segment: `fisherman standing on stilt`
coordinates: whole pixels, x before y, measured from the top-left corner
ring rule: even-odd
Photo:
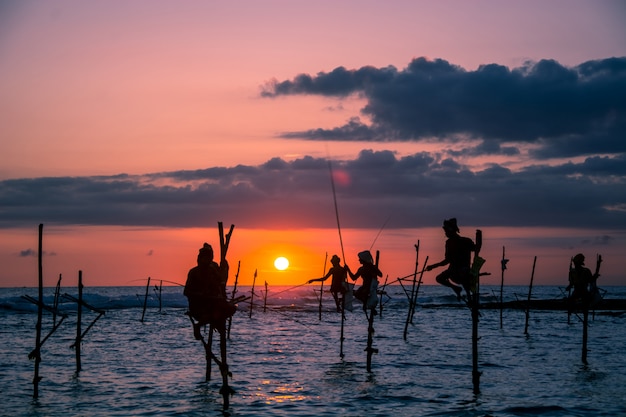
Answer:
[[[342,312],[342,300],[347,290],[347,284],[346,280],[347,276],[347,271],[346,267],[340,265],[341,260],[338,255],[332,255],[331,262],[332,266],[324,277],[309,280],[308,283],[324,281],[332,275],[332,279],[330,291],[336,304],[337,312]]]
[[[355,281],[360,277],[363,279],[363,285],[354,292],[354,297],[363,303],[363,310],[366,311],[370,307],[374,313],[374,308],[378,302],[377,293],[378,282],[377,277],[382,277],[382,273],[374,263],[373,258],[369,250],[358,253],[359,262],[362,264],[355,274],[350,269],[348,265],[345,266],[350,277]]]

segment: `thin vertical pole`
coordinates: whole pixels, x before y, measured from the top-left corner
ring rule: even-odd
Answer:
[[[43,267],[42,260],[43,252],[42,248],[43,228],[43,224],[39,224],[38,262],[38,295],[39,299],[38,306],[38,315],[36,327],[36,345],[35,364],[35,368],[33,382],[34,389],[33,398],[38,398],[38,385],[41,378],[39,375],[39,367],[41,360],[41,334],[43,311]]]
[[[373,353],[378,353],[378,349],[372,347],[373,343],[374,327],[373,328],[374,319],[374,315],[375,307],[370,309],[368,317],[368,330],[367,349],[366,347],[367,355],[367,364],[366,368],[368,372],[371,372],[371,367],[372,357]],[[377,268],[379,264],[379,251],[376,251],[376,255],[375,264]],[[363,302],[367,304],[369,297]],[[377,280],[377,277],[372,278]],[[370,290],[371,293],[371,287]]]
[[[503,294],[504,276],[504,272],[506,268],[506,265],[507,261],[505,258],[505,248],[503,245],[502,250],[501,271],[501,277],[500,298],[500,327],[502,330],[503,326]]]
[[[238,261],[237,274],[236,272],[233,290],[231,296],[231,301],[232,303],[235,299],[235,295],[237,291],[238,278],[240,271],[240,261]],[[231,315],[228,319],[227,336],[227,338],[230,338],[230,333],[232,322],[232,317]]]
[[[528,335],[529,317],[530,305],[532,289],[534,277],[536,263],[537,257],[535,256],[534,258],[532,271],[530,283],[529,288],[527,304],[526,311],[525,327],[524,332],[525,335]]]
[[[474,394],[480,394],[480,377],[481,373],[478,369],[478,338],[479,308],[479,280],[480,274],[476,278],[477,282],[475,291],[469,294],[471,298],[472,330],[472,349],[473,355],[472,362],[473,372],[472,370],[473,390]]]
[[[249,318],[253,317],[252,316],[252,313],[254,301],[254,291],[255,283],[257,275],[257,271],[255,268],[255,272],[254,274],[252,287],[251,292],[250,307],[249,314]]]
[[[77,326],[75,346],[76,368],[77,377],[82,368],[81,361],[81,337],[82,331],[81,327],[82,315],[83,293],[82,275],[82,271],[79,269],[78,276],[78,291],[77,314]]]
[[[143,309],[141,321],[143,323],[147,305],[147,300],[149,292],[150,286],[150,282],[151,278],[149,276],[148,278],[144,300]]]
[[[267,307],[267,303],[268,289],[268,285],[266,280],[265,282],[265,287],[264,300],[263,311],[265,314]]]
[[[582,350],[582,360],[583,364],[587,365],[588,364],[587,359],[587,355],[588,351],[587,347],[588,335],[588,322],[589,310],[588,306],[584,306],[583,319],[583,327]]]
[[[416,251],[416,255],[414,271],[413,276],[412,286],[409,298],[409,306],[406,319],[405,324],[403,335],[404,340],[408,339],[407,338],[408,326],[412,321],[413,298],[417,283],[418,262],[419,252],[419,239],[418,243],[414,245]]]
[[[323,294],[324,280],[321,280],[320,290],[319,295],[319,300],[318,317],[321,322],[322,319],[322,300]],[[322,277],[326,275],[326,267],[328,256],[328,252],[325,253],[325,258]]]
[[[53,325],[56,325],[56,319],[59,300],[60,294],[60,287],[62,278],[62,274],[59,274],[59,278],[56,285],[54,297],[53,308]]]

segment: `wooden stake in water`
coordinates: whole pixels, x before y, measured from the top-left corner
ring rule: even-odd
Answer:
[[[142,313],[141,322],[143,323],[147,305],[147,301],[149,293],[150,286],[150,282],[151,278],[149,277],[148,277],[145,294],[144,298],[143,309]]]
[[[319,300],[318,317],[321,322],[322,319],[322,300],[323,294],[324,280],[320,280]],[[326,276],[326,267],[328,256],[328,252],[325,253],[325,258],[322,277]]]
[[[371,372],[371,368],[372,358],[373,353],[378,353],[378,349],[373,348],[373,336],[375,331],[373,326],[375,311],[375,307],[369,309],[368,322],[368,335],[366,353],[367,351],[367,363],[366,368],[368,372]],[[375,264],[377,268],[379,264],[379,251],[376,251],[376,255]],[[368,302],[369,296],[364,302],[364,304]],[[377,280],[377,277],[372,278]]]
[[[38,398],[38,385],[41,379],[39,375],[39,367],[41,360],[41,354],[40,350],[41,346],[41,336],[43,312],[43,270],[42,259],[43,253],[42,248],[43,228],[43,224],[39,224],[38,262],[38,312],[36,328],[36,333],[35,366],[35,371],[33,381],[34,389],[33,398]]]
[[[268,288],[268,284],[266,280],[265,282],[265,286],[264,299],[263,312],[265,313],[267,308],[267,304]]]
[[[251,290],[250,304],[249,317],[250,318],[252,317],[252,313],[254,302],[254,293],[255,283],[257,276],[257,271],[256,268],[254,274],[253,278],[253,282]]]
[[[503,326],[503,295],[504,275],[504,271],[505,271],[507,267],[506,266],[508,262],[508,259],[505,259],[505,248],[503,245],[502,249],[501,272],[501,276],[500,299],[500,327],[502,330]]]
[[[59,278],[56,285],[55,289],[53,307],[54,310],[53,315],[53,325],[57,324],[56,323],[56,318],[57,316],[56,311],[58,308],[59,299],[60,295],[60,288],[62,277],[61,273],[60,275],[59,273]]]
[[[524,334],[528,336],[529,317],[530,305],[534,276],[537,257],[535,256],[534,258],[532,270],[531,278],[529,286],[529,290],[528,294],[527,305],[525,315],[525,325]]]
[[[77,315],[77,327],[75,343],[76,371],[76,375],[77,377],[82,368],[81,359],[81,337],[82,331],[81,327],[82,317],[83,288],[82,279],[82,272],[83,271],[79,270],[78,275],[78,292]]]
[[[237,291],[238,278],[240,271],[240,266],[241,262],[239,261],[238,261],[238,265],[234,283],[233,290],[231,296],[231,302],[234,302],[236,293]],[[228,319],[227,334],[227,338],[230,338],[230,334],[232,322],[232,317],[231,315]]]

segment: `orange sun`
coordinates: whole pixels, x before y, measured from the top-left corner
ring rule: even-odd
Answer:
[[[275,268],[282,271],[287,269],[289,265],[289,262],[287,258],[281,256],[275,259],[274,264]]]

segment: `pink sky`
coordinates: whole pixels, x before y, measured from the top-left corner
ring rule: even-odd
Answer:
[[[261,98],[260,91],[268,82],[290,80],[302,73],[314,75],[341,67],[351,70],[368,66],[405,68],[414,58],[442,59],[470,71],[492,63],[512,68],[547,58],[569,67],[588,61],[626,56],[626,7],[622,1],[584,1],[578,0],[509,2],[493,1],[237,1],[184,2],[164,1],[101,2],[20,0],[3,2],[0,11],[0,181],[30,178],[112,176],[123,173],[135,175],[216,167],[257,166],[277,157],[290,162],[306,156],[353,161],[363,149],[393,152],[399,158],[421,152],[438,152],[439,142],[385,141],[379,142],[282,139],[280,133],[334,128],[357,116],[369,123],[368,115],[359,113],[368,100],[356,93],[341,98],[310,94]],[[61,273],[69,278],[82,268],[88,283],[114,285],[151,276],[178,282],[191,265],[201,241],[216,243],[216,221],[231,224],[227,212],[194,227],[162,228],[158,224],[121,227],[86,224],[46,224],[46,248],[57,255],[46,257],[47,280]],[[557,269],[565,270],[572,252],[584,251],[591,260],[599,252],[604,254],[606,279],[613,284],[624,284],[626,238],[623,216],[615,230],[599,227],[576,230],[568,228],[548,229],[527,224],[486,227],[490,269],[498,276],[502,245],[511,246],[511,278],[526,285],[534,254],[545,264],[545,283],[563,282]],[[260,234],[261,227],[236,218],[231,264],[241,260],[248,278],[253,268],[261,268],[260,248],[251,243],[273,237],[309,261],[339,249],[333,212],[324,231],[305,222],[288,224],[288,229],[316,230],[308,239],[280,228],[280,235]],[[31,228],[20,222],[4,224],[0,236],[0,286],[36,285],[36,258],[19,254],[36,247],[37,225],[46,219],[33,215]],[[390,223],[377,242],[390,261],[386,273],[393,277],[412,272],[415,241],[424,240],[424,254],[440,260],[444,245],[437,220],[430,229],[404,228]],[[537,163],[524,151],[520,155],[483,157],[458,156],[458,160],[477,171],[497,162],[514,170]],[[377,233],[388,213],[380,213],[368,231],[346,230],[346,256],[349,262]],[[288,281],[298,283],[324,265],[307,266],[300,274],[297,261]],[[553,247],[538,247],[533,238],[551,236],[560,239]],[[544,163],[583,160],[583,156],[563,156]],[[611,246],[589,243],[599,236],[610,236]],[[446,149],[465,150],[466,143],[447,143]],[[463,233],[473,234],[474,225],[461,221]],[[452,210],[437,217],[463,216],[462,210]],[[270,275],[282,284],[286,277]],[[532,145],[518,147],[527,151]]]

